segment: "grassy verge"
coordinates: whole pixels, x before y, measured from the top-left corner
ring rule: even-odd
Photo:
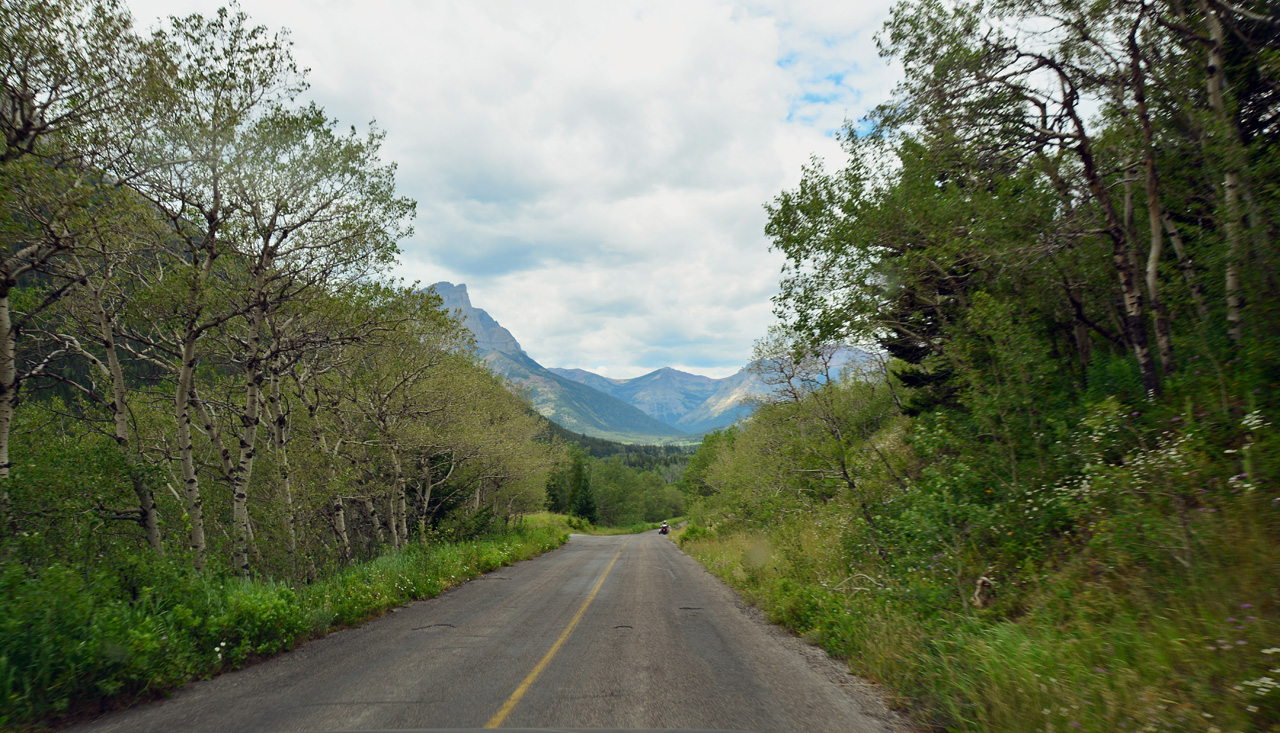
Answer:
[[[621,527],[613,527],[597,526],[578,517],[548,512],[541,512],[525,516],[529,526],[551,528],[568,533],[576,533],[592,535],[612,535],[633,534],[656,529],[660,526],[661,522],[643,522]],[[673,524],[677,520],[668,520]]]
[[[411,545],[313,584],[296,588],[263,580],[246,580],[194,573],[173,561],[137,561],[118,567],[85,572],[60,565],[34,571],[14,563],[0,566],[0,728],[15,730],[38,729],[65,716],[122,706],[171,690],[192,679],[209,677],[342,627],[357,624],[410,601],[432,597],[450,587],[500,567],[554,549],[567,540],[567,533],[553,527],[527,526],[501,536],[447,545]]]
[[[685,550],[780,623],[849,662],[854,672],[884,683],[922,723],[956,731],[1280,731],[1280,572],[1265,533],[1263,514],[1247,497],[1225,504],[1198,529],[1208,551],[1174,578],[1165,570],[1120,565],[1114,555],[1084,551],[1024,574],[1019,584],[995,588],[999,601],[960,612],[941,612],[910,575],[920,568],[851,568],[832,538],[836,511],[798,517],[764,531],[710,532],[694,526],[678,537]]]

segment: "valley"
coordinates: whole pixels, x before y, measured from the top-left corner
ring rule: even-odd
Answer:
[[[623,443],[666,444],[696,444],[705,433],[732,425],[752,412],[751,399],[767,394],[769,388],[746,366],[734,375],[718,379],[664,367],[632,379],[613,379],[579,368],[545,367],[527,355],[513,334],[482,309],[473,306],[465,285],[440,281],[431,287],[442,298],[443,306],[473,333],[476,351],[492,370],[522,390],[539,413],[572,432]]]

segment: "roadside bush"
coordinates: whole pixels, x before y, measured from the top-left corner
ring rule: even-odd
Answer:
[[[226,590],[226,611],[212,622],[211,626],[222,631],[222,642],[227,646],[220,652],[227,665],[236,666],[254,656],[264,656],[292,647],[297,640],[305,637],[309,629],[306,613],[292,589],[275,583],[237,580],[229,581]]]
[[[1280,503],[1269,488],[1271,427],[1251,412],[1240,422],[1245,436],[1166,415],[1157,420],[1178,429],[1152,427],[1104,402],[1064,444],[1063,471],[1055,482],[1006,493],[1003,502],[986,504],[964,477],[921,471],[907,494],[874,510],[878,536],[854,506],[835,501],[809,512],[796,512],[747,531],[730,531],[732,517],[721,518],[722,529],[711,535],[692,525],[682,533],[682,546],[709,570],[740,590],[773,619],[848,661],[855,672],[882,682],[925,723],[955,731],[1280,730],[1280,591],[1280,567],[1274,562]]]
[[[713,537],[713,533],[700,525],[691,522],[679,531],[677,540],[681,547],[687,542]]]
[[[121,705],[295,646],[300,641],[327,633],[331,628],[354,625],[408,602],[437,595],[445,589],[502,566],[549,551],[567,540],[567,534],[553,528],[521,527],[502,535],[458,544],[414,544],[297,590],[283,583],[196,573],[173,561],[132,559],[85,574],[60,563],[34,569],[13,560],[0,566],[0,727],[21,727],[98,707]]]
[[[593,535],[611,535],[632,534],[651,530],[660,527],[660,521],[646,522],[638,522],[623,526],[601,526],[593,524],[582,517],[544,512],[526,516],[526,524],[530,527],[543,527],[556,529],[566,534],[572,532]]]

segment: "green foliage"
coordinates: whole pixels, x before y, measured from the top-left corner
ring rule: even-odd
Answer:
[[[586,472],[587,456],[577,443],[569,443],[566,447],[564,463],[547,478],[547,510],[557,513],[569,513],[580,488],[587,479]]]
[[[20,727],[82,711],[107,700],[125,702],[170,690],[193,678],[204,677],[289,648],[304,639],[326,633],[330,628],[357,624],[407,602],[436,595],[447,588],[497,568],[554,549],[568,538],[557,529],[528,527],[478,541],[433,545],[416,543],[313,584],[294,588],[270,581],[221,578],[192,572],[181,562],[131,559],[87,575],[57,562],[35,571],[11,560],[0,567],[0,726]]]
[[[545,440],[546,422],[470,353],[465,329],[441,309],[437,295],[382,280],[412,219],[414,203],[395,191],[395,164],[384,159],[382,131],[341,131],[320,107],[298,99],[307,83],[291,56],[287,35],[256,26],[237,8],[167,20],[146,39],[134,34],[123,6],[110,0],[59,0],[0,7],[1,55],[12,70],[0,90],[14,111],[0,164],[0,243],[11,282],[0,291],[0,317],[14,324],[2,350],[15,356],[0,392],[0,557],[16,558],[33,568],[70,563],[90,575],[138,552],[180,556],[196,568],[230,559],[237,572],[302,582],[431,534],[470,538],[544,504],[544,489],[560,448]]]
[[[723,580],[741,589],[773,619],[850,662],[854,671],[886,683],[925,722],[951,730],[1024,731],[1031,727],[1098,731],[1142,729],[1188,730],[1207,721],[1223,730],[1273,730],[1280,722],[1276,693],[1263,678],[1274,679],[1280,626],[1279,576],[1273,562],[1275,510],[1243,494],[1219,501],[1196,531],[1202,549],[1191,569],[1170,560],[1150,568],[1103,544],[1044,564],[1027,563],[1020,574],[991,574],[999,583],[985,592],[986,606],[962,605],[975,585],[948,583],[947,559],[914,565],[910,553],[919,538],[902,539],[890,560],[874,564],[864,554],[825,540],[842,521],[838,510],[778,522],[765,534],[684,532],[681,545]],[[1174,523],[1149,510],[1143,517],[1148,528],[1173,529]],[[1152,535],[1135,539],[1150,552]]]
[[[677,487],[666,482],[655,472],[637,470],[626,465],[621,457],[614,456],[606,460],[591,460],[590,465],[590,481],[595,498],[599,523],[609,526],[626,526],[646,522],[657,522],[682,513],[684,504],[682,496]]]
[[[598,521],[599,517],[595,493],[589,473],[583,472],[572,489],[570,501],[570,513],[589,523],[594,523]]]
[[[553,528],[566,533],[577,533],[601,536],[612,535],[633,534],[657,529],[661,522],[640,522],[625,526],[600,526],[594,525],[579,517],[568,515],[545,512],[526,516],[523,520],[531,527]]]
[[[696,453],[691,458],[678,484],[685,495],[708,496],[714,491],[706,482],[707,473],[723,447],[731,447],[736,433],[736,428],[730,427],[723,430],[712,432],[704,436]]]
[[[19,512],[18,520],[21,531],[9,540],[20,557],[31,559],[48,558],[73,563],[105,553],[128,551],[133,548],[116,548],[112,535],[129,534],[129,521],[100,518],[98,509],[128,506],[133,497],[132,468],[113,441],[101,434],[69,434],[61,429],[73,421],[63,419],[42,424],[16,434],[10,449],[16,457],[8,484],[12,499]],[[39,411],[28,409],[18,411],[16,419],[21,426],[42,419]],[[143,474],[144,480],[155,480],[154,475]]]
[[[599,524],[611,527],[624,527],[660,521],[683,513],[684,497],[677,484],[645,466],[671,466],[662,462],[663,456],[682,465],[686,455],[683,451],[667,447],[639,446],[655,450],[619,451],[601,459],[593,457],[575,443],[569,443],[564,461],[547,481],[547,509],[553,512],[568,513],[580,518],[587,524]]]
[[[1280,730],[1274,675],[1280,636],[1280,493],[1275,461],[1277,445],[1275,252],[1259,233],[1273,230],[1280,201],[1270,176],[1280,159],[1276,136],[1257,133],[1256,109],[1274,109],[1274,98],[1250,83],[1276,33],[1219,6],[1040,3],[950,4],[924,0],[899,4],[879,41],[906,72],[894,99],[873,113],[870,135],[846,134],[847,164],[832,172],[815,162],[770,204],[767,233],[787,261],[776,309],[783,326],[758,348],[769,353],[787,400],[764,406],[733,435],[708,441],[685,473],[692,522],[679,541],[711,570],[763,605],[770,615],[850,661],[855,670],[885,683],[928,724],[956,731]],[[802,367],[839,339],[874,344],[889,358],[887,373],[841,382],[807,379]],[[1209,80],[1216,24],[1234,29],[1221,37],[1226,80]],[[1076,108],[1085,97],[1101,106],[1092,118]]]
[[[855,481],[834,486],[820,482],[821,474],[859,453],[831,451],[824,431],[799,429],[827,409],[845,425],[860,425],[859,411],[879,409],[860,384],[830,383],[797,402],[766,406],[728,442],[712,443],[690,463],[705,489],[679,538],[681,546],[765,608],[771,617],[851,661],[855,671],[885,682],[930,723],[958,730],[1026,730],[1029,720],[1042,729],[1124,730],[1147,725],[1176,730],[1209,718],[1224,730],[1271,730],[1280,724],[1268,684],[1280,630],[1280,577],[1272,560],[1280,530],[1280,501],[1275,490],[1277,433],[1265,411],[1224,405],[1212,374],[1179,374],[1160,402],[1143,402],[1140,395],[1027,401],[1037,388],[1033,379],[958,393],[958,407],[938,406],[906,423],[889,420],[849,442],[871,460],[849,461]],[[991,371],[1017,372],[1018,347],[1006,342],[1013,353],[988,354]],[[1249,383],[1247,372],[1235,372],[1233,383]]]

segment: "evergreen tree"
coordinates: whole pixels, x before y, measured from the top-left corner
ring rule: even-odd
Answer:
[[[589,475],[585,470],[585,464],[580,464],[576,455],[574,461],[575,471],[571,474],[577,478],[571,500],[570,512],[574,515],[593,523],[598,522],[598,511],[595,494],[590,481]]]

